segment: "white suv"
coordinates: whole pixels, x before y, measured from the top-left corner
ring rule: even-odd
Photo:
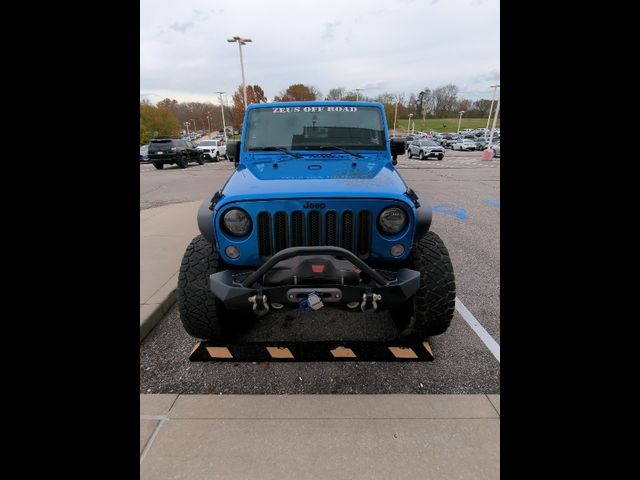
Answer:
[[[203,157],[208,160],[215,161],[215,162],[219,161],[220,157],[228,158],[226,154],[226,145],[223,139],[217,139],[213,140],[205,140],[198,143],[197,148],[198,150],[202,151]]]

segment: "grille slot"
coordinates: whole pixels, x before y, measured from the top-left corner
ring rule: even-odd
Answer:
[[[291,224],[292,222],[292,233],[291,242],[292,246],[303,246],[304,242],[303,231],[304,233],[304,216],[303,212],[299,211],[295,211],[292,215]]]
[[[342,216],[342,247],[350,251],[353,251],[353,215],[351,211],[345,211]]]
[[[371,239],[371,215],[369,211],[364,210],[359,212],[359,224],[358,247],[358,255],[362,257],[368,256],[369,252],[370,245]]]
[[[275,253],[286,248],[288,244],[287,223],[287,217],[285,212],[279,212],[275,214],[274,224],[275,223],[274,229],[275,231]]]
[[[261,256],[271,256],[271,242],[270,215],[266,212],[261,212],[258,217],[259,246],[259,252]]]
[[[309,214],[309,235],[308,233],[309,242],[308,242],[310,246],[320,246],[320,213],[317,211],[311,211]]]
[[[329,211],[326,215],[326,245],[331,246],[337,246],[337,224],[336,226],[337,219],[337,215],[335,211]]]

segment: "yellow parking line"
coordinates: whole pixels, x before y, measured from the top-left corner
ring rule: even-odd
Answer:
[[[268,352],[272,358],[294,358],[293,354],[292,354],[288,348],[284,347],[266,347]]]
[[[212,358],[233,358],[233,356],[227,347],[208,347],[206,348],[209,354]]]
[[[410,348],[406,347],[387,347],[396,358],[418,358],[417,354]]]
[[[331,350],[333,357],[340,358],[355,358],[356,356],[354,352],[351,349],[344,347],[341,346]]]

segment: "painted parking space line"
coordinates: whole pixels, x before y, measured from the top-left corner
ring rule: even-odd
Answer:
[[[458,298],[456,296],[455,303],[455,307],[456,309],[467,323],[478,336],[491,352],[498,362],[500,362],[500,346],[489,334],[484,328]]]

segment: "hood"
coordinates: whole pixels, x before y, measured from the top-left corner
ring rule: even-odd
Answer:
[[[239,200],[260,198],[341,197],[368,198],[374,197],[406,199],[405,194],[407,187],[403,180],[390,163],[381,156],[367,155],[362,158],[336,154],[306,155],[302,158],[294,158],[287,155],[268,155],[262,154],[247,162],[240,163],[235,173],[230,177],[223,190],[224,196]]]

